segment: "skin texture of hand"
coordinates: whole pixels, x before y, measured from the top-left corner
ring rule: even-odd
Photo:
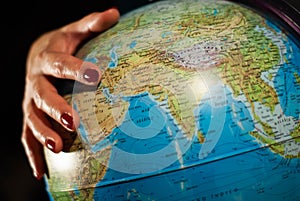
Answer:
[[[81,43],[91,37],[94,33],[99,33],[109,28],[117,22],[120,14],[117,9],[113,8],[103,12],[92,13],[80,20],[53,31],[44,34],[35,41],[32,45],[29,52],[26,65],[26,82],[23,103],[23,128],[21,140],[34,175],[37,179],[41,179],[46,172],[46,165],[43,150],[44,145],[55,153],[62,151],[63,147],[63,142],[59,134],[52,127],[49,121],[49,117],[56,121],[69,131],[75,131],[79,123],[79,119],[78,115],[62,96],[59,95],[53,83],[55,79],[68,79],[75,80],[88,85],[96,85],[100,82],[101,74],[97,66],[91,63],[83,61],[73,56]]]

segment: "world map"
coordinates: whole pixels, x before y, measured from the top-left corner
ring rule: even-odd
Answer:
[[[97,87],[86,86],[78,82],[74,83],[72,91],[64,96],[79,114],[81,122],[78,130],[73,133],[61,130],[65,142],[64,151],[58,154],[45,150],[50,177],[45,177],[50,198],[54,200],[200,200],[284,200],[293,201],[300,200],[300,44],[284,30],[280,25],[249,7],[229,1],[207,0],[163,0],[141,7],[122,16],[115,26],[89,41],[82,47],[76,55],[85,61],[95,63],[103,73],[101,82]]]

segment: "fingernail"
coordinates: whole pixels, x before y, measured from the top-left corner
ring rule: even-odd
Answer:
[[[46,139],[45,143],[47,148],[52,151],[56,150],[55,149],[55,142],[50,139]]]
[[[68,128],[72,130],[73,128],[73,120],[72,116],[71,116],[67,113],[63,113],[65,114],[62,114],[61,118],[61,122]]]
[[[98,71],[97,71],[93,69],[86,69],[83,75],[83,77],[86,81],[91,82],[97,82],[99,78],[99,74]]]

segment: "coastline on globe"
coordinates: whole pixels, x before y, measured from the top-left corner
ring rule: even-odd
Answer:
[[[73,83],[71,92],[64,96],[80,115],[80,125],[76,132],[71,133],[64,130],[54,123],[61,132],[65,147],[63,152],[55,154],[45,148],[45,153],[49,176],[45,178],[50,198],[54,200],[212,200],[300,200],[300,48],[294,39],[287,34],[281,26],[247,6],[229,1],[215,0],[162,0],[136,9],[122,16],[115,26],[84,44],[76,55],[85,61],[95,63],[103,72],[101,83],[95,87],[86,86],[78,82]]]

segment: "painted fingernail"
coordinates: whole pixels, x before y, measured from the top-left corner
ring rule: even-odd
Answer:
[[[68,113],[64,113],[63,115],[62,113],[61,120],[61,121],[67,128],[72,129],[73,129],[73,120],[72,115],[71,117]]]
[[[52,151],[56,150],[55,149],[55,142],[50,139],[46,139],[45,143],[47,148]]]
[[[97,71],[93,69],[86,69],[83,75],[83,77],[86,81],[90,82],[94,82],[98,81],[99,77],[99,75],[98,71]]]

